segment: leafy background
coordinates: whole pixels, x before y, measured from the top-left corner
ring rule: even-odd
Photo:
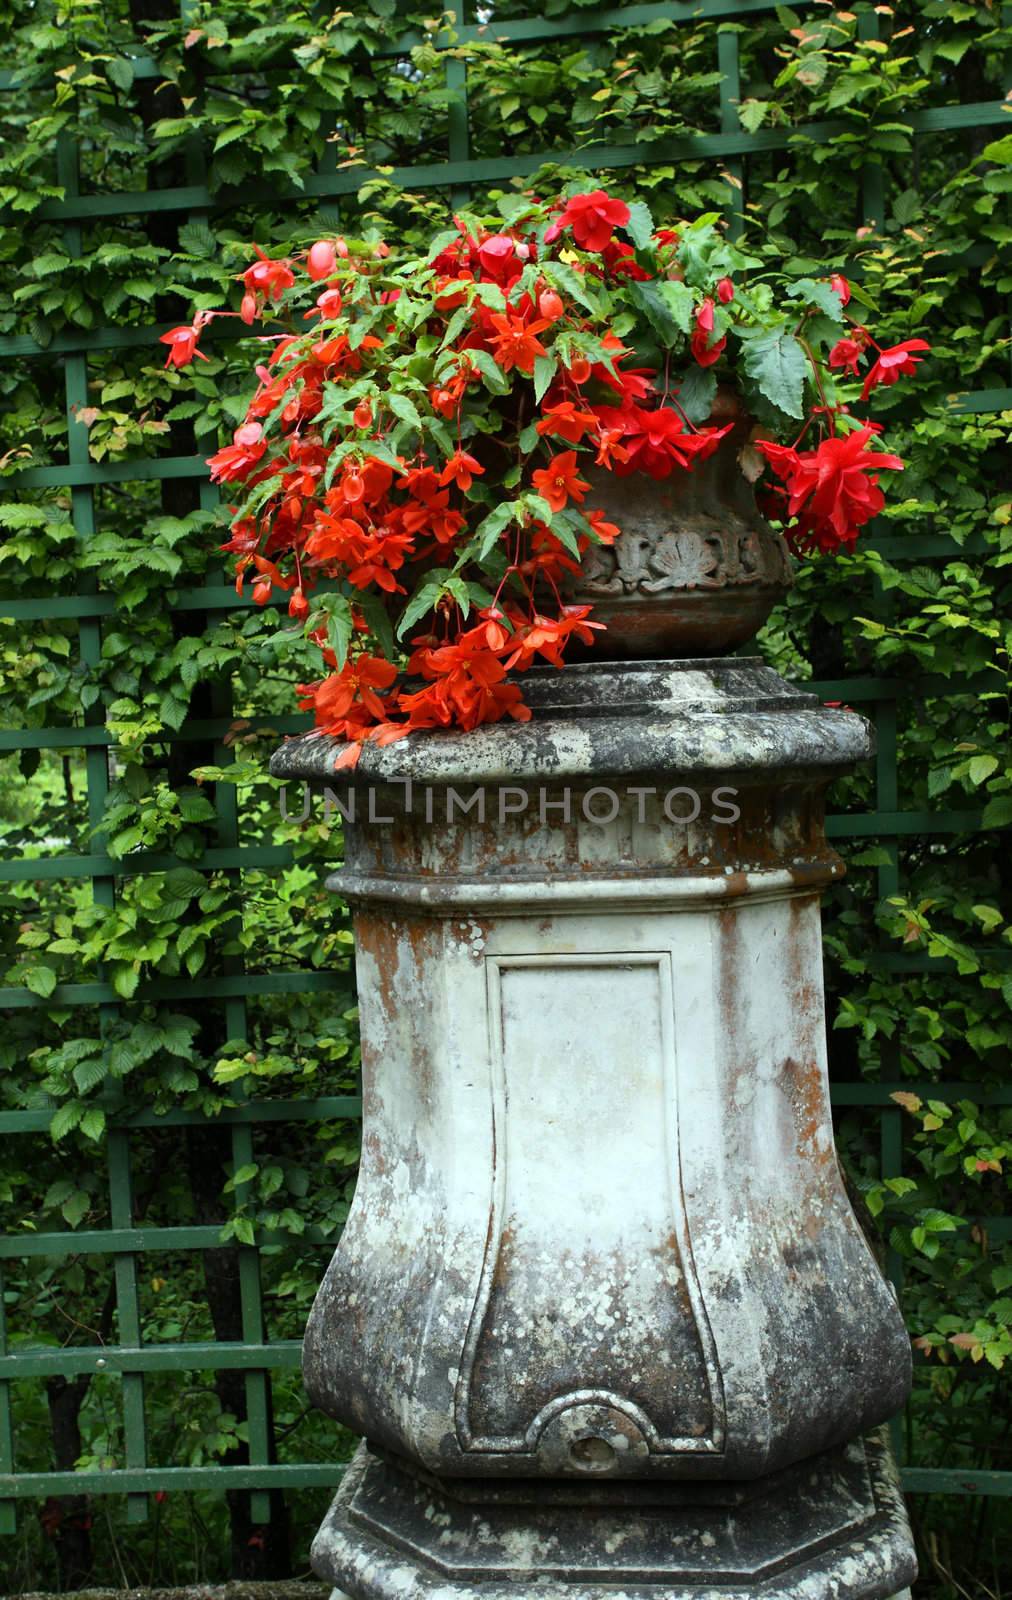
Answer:
[[[282,733],[297,727],[282,619],[233,602],[216,551],[224,522],[201,462],[243,414],[250,348],[216,322],[199,370],[164,371],[156,332],[229,298],[253,241],[279,250],[337,229],[415,240],[440,227],[469,184],[476,205],[530,182],[543,194],[585,164],[623,196],[647,198],[658,221],[720,208],[812,273],[845,270],[873,301],[883,344],[926,333],[934,356],[879,406],[907,469],[873,535],[854,555],[811,564],[760,642],[774,665],[877,717],[882,755],[832,797],[850,876],[826,904],[825,937],[840,1148],[859,1212],[900,1288],[917,1361],[913,1401],[895,1435],[908,1475],[914,1513],[926,1592],[994,1598],[1012,1584],[1011,1247],[1005,1200],[1012,1143],[1008,851],[995,831],[1012,821],[1007,672],[1011,494],[1002,461],[1010,424],[1008,202],[1012,137],[999,122],[1011,17],[995,0],[736,7],[726,2],[595,8],[547,0],[538,37],[509,36],[526,7],[496,0],[441,37],[438,15],[396,0],[355,0],[336,13],[266,0],[41,0],[2,6],[5,136],[0,152],[0,424],[3,706],[3,933],[8,1018],[0,1043],[0,1130],[31,1126],[0,1145],[6,1335],[11,1352],[129,1342],[256,1341],[251,1260],[268,1340],[296,1340],[354,1186],[358,1123],[331,1113],[358,1090],[349,919],[321,885],[341,849],[338,827],[283,819],[264,763]],[[302,1573],[327,1490],[179,1492],[156,1469],[241,1465],[252,1448],[288,1466],[345,1460],[352,1441],[306,1405],[294,1365],[261,1380],[184,1365],[127,1380],[100,1371],[20,1377],[10,1385],[19,1472],[117,1468],[136,1458],[140,1408],[146,1420],[150,1496],[39,1494],[0,1543],[1,1587],[161,1583]],[[124,1217],[147,1226],[213,1229],[221,1249],[155,1248],[114,1261],[82,1243]],[[230,1132],[223,1119],[243,1099],[319,1110]],[[26,1254],[32,1235],[63,1230],[67,1255]],[[117,1134],[129,1116],[177,1120]],[[748,155],[726,141],[742,131],[755,136]]]

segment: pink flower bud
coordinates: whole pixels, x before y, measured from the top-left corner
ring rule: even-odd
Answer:
[[[315,281],[322,281],[331,276],[336,266],[336,253],[334,243],[322,240],[315,243],[309,251],[307,261],[307,268],[310,278]]]

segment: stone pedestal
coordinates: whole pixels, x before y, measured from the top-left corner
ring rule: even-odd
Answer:
[[[848,1204],[835,1158],[827,1089],[818,894],[843,869],[822,831],[824,785],[871,752],[868,724],[791,688],[755,659],[581,666],[527,676],[533,723],[424,735],[364,755],[352,782],[332,775],[335,742],[310,735],[284,746],[272,770],[324,786],[355,816],[336,888],[354,905],[363,1042],[364,1148],[356,1200],[306,1329],[305,1383],[315,1403],[366,1438],[314,1546],[314,1569],[356,1600],[520,1595],[674,1600],[683,1595],[884,1598],[905,1587],[915,1571],[908,1529],[877,1426],[903,1403],[909,1384],[909,1344],[897,1308]]]

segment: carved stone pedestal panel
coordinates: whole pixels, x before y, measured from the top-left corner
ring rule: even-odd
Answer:
[[[913,1575],[909,1535],[878,1442],[853,1443],[901,1406],[909,1384],[909,1343],[894,1300],[848,1204],[835,1157],[827,1087],[818,894],[843,869],[823,836],[824,786],[871,750],[867,723],[790,688],[757,660],[584,666],[529,677],[533,723],[417,737],[366,755],[352,780],[332,776],[333,741],[296,739],[275,756],[274,772],[330,785],[349,822],[346,865],[333,884],[354,905],[363,1046],[364,1150],[355,1203],[306,1329],[305,1381],[315,1403],[367,1439],[316,1545],[313,1565],[356,1600],[518,1594],[668,1598],[691,1592],[884,1598]]]

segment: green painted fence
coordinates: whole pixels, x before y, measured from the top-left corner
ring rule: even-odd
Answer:
[[[257,1244],[241,1248],[242,1343],[150,1344],[143,1340],[138,1305],[138,1270],[145,1251],[219,1249],[219,1228],[136,1226],[131,1193],[131,1131],[200,1123],[200,1115],[177,1112],[111,1117],[107,1140],[110,1228],[0,1239],[0,1268],[13,1257],[96,1253],[114,1259],[119,1345],[7,1350],[0,1293],[0,1530],[13,1530],[17,1501],[70,1492],[126,1493],[132,1521],[145,1518],[150,1490],[247,1488],[254,1492],[253,1520],[265,1517],[268,1487],[332,1484],[341,1472],[333,1463],[271,1463],[267,1435],[267,1390],[273,1371],[298,1365],[299,1343],[266,1341]],[[490,24],[466,23],[458,0],[456,40],[501,39],[524,43],[579,39],[615,27],[704,18],[712,24],[719,71],[719,132],[631,145],[585,147],[573,160],[597,172],[707,157],[726,166],[733,205],[741,205],[740,179],[754,156],[789,149],[793,130],[763,129],[751,135],[738,125],[738,33],[718,30],[720,20],[738,22],[775,9],[773,0],[684,0]],[[0,338],[0,359],[35,357],[62,369],[69,434],[68,461],[21,473],[22,488],[71,488],[73,525],[84,542],[96,529],[96,494],[104,485],[184,477],[198,481],[205,507],[216,497],[206,480],[206,440],[190,455],[100,465],[89,458],[87,432],[74,413],[86,400],[91,354],[148,345],[159,329],[111,327],[60,333],[46,349],[22,332]],[[9,1398],[11,1379],[88,1371],[120,1374],[125,1425],[125,1466],[96,1475],[18,1471]],[[249,1465],[166,1468],[149,1462],[144,1399],[145,1374],[227,1368],[244,1372],[249,1424]],[[946,836],[971,832],[980,826],[979,810],[904,810],[896,772],[897,706],[906,695],[945,691],[945,682],[856,678],[810,685],[828,698],[843,700],[873,716],[879,736],[873,809],[829,818],[831,838],[895,840],[908,835]],[[98,195],[79,192],[77,150],[63,139],[57,164],[65,199],[47,201],[35,215],[59,225],[68,254],[80,253],[82,228],[99,218],[207,214],[257,201],[248,187],[216,196],[194,168],[193,181],[176,188]],[[393,183],[463,193],[468,185],[535,171],[542,157],[471,159],[465,66],[448,57],[447,82],[464,94],[450,114],[447,159],[386,173]],[[220,1001],[231,1039],[246,1033],[246,999],[266,993],[296,995],[339,986],[324,973],[296,969],[267,976],[233,971],[221,979],[149,981],[136,998]],[[97,903],[110,905],[120,879],[176,866],[176,857],[142,851],[117,860],[96,849],[92,854],[0,863],[0,879],[90,879]],[[1,733],[0,749],[84,750],[90,821],[100,821],[108,787],[107,749],[116,742],[96,706],[78,724]],[[98,663],[104,622],[116,611],[113,594],[94,592],[6,602],[0,614],[28,625],[39,619],[75,619],[82,661]],[[237,1167],[251,1160],[254,1124],[358,1116],[359,1102],[349,1096],[289,1102],[256,1101],[223,1113]],[[284,847],[240,845],[234,792],[218,785],[218,843],[199,864],[238,875],[246,868],[279,866],[291,857]],[[879,1112],[883,1174],[899,1175],[902,1159],[901,1113],[889,1095],[902,1082],[836,1084],[834,1103]],[[1008,1496],[1012,1491],[1012,1472],[928,1469],[905,1467],[904,1485],[915,1492]],[[909,125],[919,133],[997,126],[1005,113],[998,101],[941,107],[914,114]],[[110,983],[90,981],[63,985],[47,1000],[18,987],[0,993],[4,1007],[116,1006]],[[940,536],[880,537],[877,545],[891,561],[928,561],[978,551]],[[178,609],[211,615],[243,604],[222,576],[175,592]],[[216,743],[222,761],[233,710],[223,703],[214,718],[188,722],[166,738],[184,744]],[[356,169],[318,172],[307,178],[306,194],[327,199],[351,193],[370,175]],[[959,395],[952,406],[968,414],[1012,407],[1012,387]],[[6,1137],[42,1132],[50,1119],[45,1110],[0,1113],[0,1133]],[[865,215],[880,217],[884,201],[882,168],[870,161],[863,171]],[[929,971],[938,964],[927,957],[882,952],[881,969],[899,974]],[[842,126],[826,120],[806,127],[809,140],[831,142]],[[931,1087],[934,1098],[954,1100],[975,1092],[961,1082]],[[891,863],[878,868],[881,894],[897,891],[896,850]],[[136,80],[159,78],[158,63],[139,54],[132,62]],[[1012,1105],[1011,1089],[976,1092],[985,1104]],[[306,725],[294,715],[277,725],[282,734]],[[401,56],[419,37],[408,35],[389,51]],[[861,19],[868,32],[878,23],[873,13]],[[17,87],[9,73],[0,88]]]

